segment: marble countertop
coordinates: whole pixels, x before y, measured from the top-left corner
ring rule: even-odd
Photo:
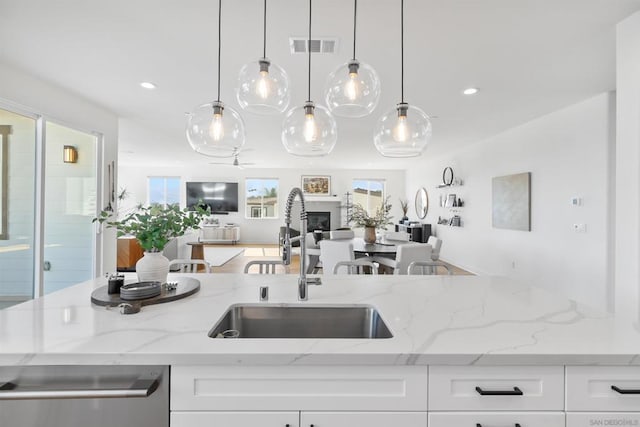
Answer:
[[[103,277],[0,311],[0,365],[40,364],[234,364],[272,365],[355,364],[361,365],[470,364],[589,364],[640,365],[640,332],[633,323],[601,313],[541,289],[524,286],[505,278],[474,276],[322,276],[323,286],[309,286],[309,302],[297,302],[297,275],[171,274],[169,280],[182,276],[195,277],[201,281],[201,292],[182,300],[145,307],[137,314],[121,315],[118,309],[95,306],[90,303],[90,295],[95,288],[107,284]],[[393,333],[394,338],[373,340],[355,339],[211,339],[206,334],[232,303],[258,303],[258,286],[270,286],[269,304],[369,304],[377,308]],[[131,282],[135,276],[129,274],[127,282]]]

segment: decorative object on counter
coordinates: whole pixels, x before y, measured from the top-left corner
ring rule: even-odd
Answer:
[[[404,97],[404,0],[401,0],[401,23],[400,27],[401,37],[401,102],[394,108],[383,115],[378,121],[374,130],[374,144],[379,153],[386,157],[413,157],[421,155],[430,141],[432,132],[432,125],[429,118],[425,112],[414,105],[406,103]]]
[[[122,286],[124,285],[124,275],[120,275],[116,273],[117,274],[114,274],[108,275],[108,293],[111,294],[119,294]]]
[[[530,222],[530,192],[531,172],[516,174],[492,178],[492,224],[494,228],[510,229],[514,230],[531,231]]]
[[[135,300],[124,300],[120,294],[108,294],[108,285],[102,286],[94,290],[91,295],[91,302],[97,306],[117,307],[124,302],[136,306],[143,306],[164,303],[181,299],[194,294],[200,290],[200,281],[196,279],[188,277],[178,277],[176,280],[171,282],[170,286],[160,285],[160,293],[153,297],[147,297],[143,299]]]
[[[239,105],[245,110],[257,114],[277,114],[282,113],[287,109],[290,100],[289,79],[285,70],[272,62],[267,56],[266,52],[267,18],[267,0],[263,2],[263,46],[262,57],[257,60],[244,65],[240,70],[236,94]]]
[[[371,217],[368,213],[360,204],[354,204],[351,216],[348,220],[349,223],[353,223],[357,227],[364,227],[365,231],[364,238],[365,242],[370,243],[374,243],[376,240],[376,230],[381,228],[386,229],[386,225],[392,225],[391,220],[393,217],[389,214],[392,206],[388,201],[388,196],[376,210],[375,214]]]
[[[353,55],[351,60],[341,65],[328,76],[325,87],[325,101],[330,111],[337,116],[357,118],[371,114],[378,104],[381,88],[380,80],[376,71],[369,65],[356,59],[356,34],[357,12],[357,0],[354,0],[353,35]]]
[[[120,291],[120,298],[124,300],[137,300],[151,298],[156,296],[161,293],[161,283],[154,281],[149,281],[147,282],[137,282],[128,284],[123,286]]]
[[[403,224],[404,222],[409,220],[408,216],[407,215],[409,208],[409,204],[408,200],[404,199],[399,199],[401,209],[403,213],[403,217],[400,219],[399,223]]]
[[[316,105],[311,99],[311,57],[312,49],[308,48],[307,101],[300,107],[294,107],[288,111],[282,125],[281,140],[288,153],[298,156],[313,157],[328,155],[335,147],[337,140],[337,124],[331,112],[326,108],[320,105]],[[307,46],[311,47],[312,0],[309,0],[309,13]]]
[[[245,145],[245,127],[242,118],[237,111],[220,101],[221,53],[221,28],[222,0],[218,0],[218,48],[217,63],[218,67],[217,78],[217,100],[201,105],[188,115],[186,134],[189,143],[194,151],[206,156],[221,157],[231,157],[238,152]]]
[[[429,206],[429,202],[427,190],[423,187],[417,191],[415,198],[415,208],[418,218],[423,219],[427,216]]]
[[[103,210],[98,217],[93,220],[117,230],[119,237],[130,235],[135,237],[144,251],[144,255],[136,264],[136,272],[140,281],[156,281],[165,282],[169,269],[169,260],[161,252],[171,239],[184,235],[189,229],[198,229],[200,224],[204,217],[209,215],[209,211],[196,206],[194,211],[182,210],[177,206],[162,207],[157,205],[147,207],[139,206],[134,212],[127,214],[122,220],[112,220],[112,212]]]
[[[331,188],[331,180],[330,176],[323,176],[305,175],[301,175],[301,187],[303,191],[304,195],[323,196],[329,196]]]

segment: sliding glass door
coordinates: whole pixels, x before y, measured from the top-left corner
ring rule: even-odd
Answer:
[[[36,118],[18,114],[0,109],[0,211],[2,216],[0,224],[0,309],[32,298],[34,293],[35,252],[34,247],[35,237],[36,187],[35,183],[36,147]]]
[[[97,137],[93,135],[47,121],[45,130],[44,217],[44,246],[43,267],[44,295],[94,277],[95,229],[92,220],[96,215],[97,193],[96,165],[97,161]]]

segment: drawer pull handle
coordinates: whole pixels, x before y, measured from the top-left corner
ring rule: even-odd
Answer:
[[[612,385],[611,388],[613,390],[620,394],[640,394],[640,389],[622,389],[614,385]]]
[[[481,427],[483,426],[479,423],[476,423],[476,427]],[[521,426],[518,422],[517,424],[516,422],[515,427],[521,427]]]
[[[485,396],[492,395],[490,396],[507,395],[523,395],[523,392],[517,387],[513,387],[513,390],[484,390],[480,387],[475,387],[475,389],[480,395]]]

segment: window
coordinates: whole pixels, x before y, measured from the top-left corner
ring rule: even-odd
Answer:
[[[245,180],[245,210],[246,218],[250,218],[254,219],[261,218],[278,218],[279,207],[278,202],[278,195],[279,183],[278,179],[270,178],[250,178]]]
[[[160,205],[164,207],[171,206],[179,206],[180,202],[180,177],[148,177],[148,197],[149,205]]]
[[[385,180],[357,179],[353,181],[353,204],[360,204],[371,215],[375,214],[376,209],[382,205],[385,196],[384,194]]]

